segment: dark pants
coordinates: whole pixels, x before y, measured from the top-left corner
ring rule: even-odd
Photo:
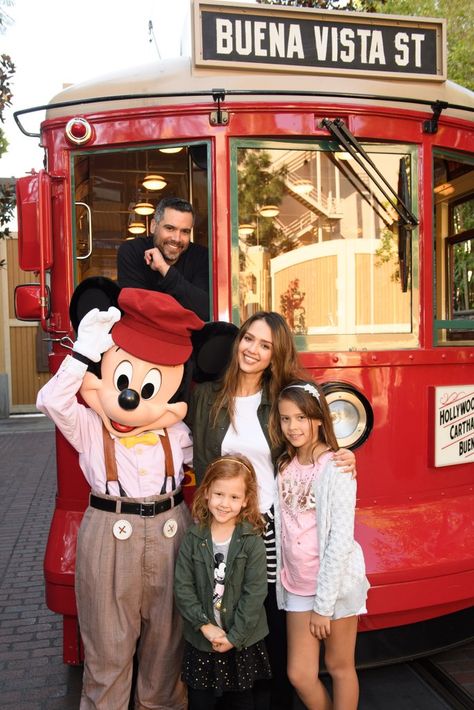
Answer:
[[[290,710],[292,707],[294,691],[287,677],[287,647],[286,616],[284,611],[278,609],[276,599],[276,584],[268,584],[268,596],[265,601],[265,607],[269,629],[269,633],[265,640],[272,673],[272,680],[258,681],[254,687],[254,694],[255,708],[259,710]]]
[[[225,692],[220,698],[216,697],[214,689],[198,690],[188,687],[188,710],[213,710],[218,707],[224,707],[228,710],[255,710],[255,708],[252,690],[242,691],[233,691]]]

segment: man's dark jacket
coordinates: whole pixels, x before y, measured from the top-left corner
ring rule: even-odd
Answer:
[[[209,275],[208,252],[206,248],[191,242],[186,251],[182,253],[175,265],[171,265],[165,277],[145,264],[144,253],[147,249],[153,248],[153,237],[149,237],[139,237],[125,242],[119,247],[117,264],[118,270],[118,282],[120,287],[141,288],[166,293],[172,296],[184,307],[195,312],[202,320],[209,321]]]

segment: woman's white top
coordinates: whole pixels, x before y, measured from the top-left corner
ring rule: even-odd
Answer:
[[[234,397],[234,426],[232,422],[226,433],[221,446],[222,455],[227,454],[233,454],[246,456],[254,467],[257,475],[259,503],[260,511],[265,514],[274,504],[275,491],[274,484],[274,468],[272,463],[270,449],[257,416],[257,411],[261,402],[262,392],[260,391],[255,394],[245,397]]]

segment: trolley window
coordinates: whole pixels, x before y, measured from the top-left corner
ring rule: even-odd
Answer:
[[[474,344],[474,162],[458,155],[437,153],[434,158],[435,260],[435,291],[434,295],[435,311],[435,345],[452,345],[457,343]]]
[[[163,197],[178,196],[190,201],[193,205],[196,214],[192,240],[209,248],[209,202],[208,145],[204,143],[180,145],[162,145],[137,149],[125,149],[90,152],[79,152],[73,155],[73,180],[74,210],[75,275],[77,283],[90,276],[106,276],[113,279],[117,277],[116,260],[118,248],[124,240],[148,235],[150,223],[157,204]],[[153,176],[156,180],[144,182],[147,176]]]
[[[399,256],[400,246],[399,217],[378,186],[349,154],[341,152],[329,141],[314,144],[269,142],[259,144],[240,141],[233,146],[234,205],[233,212],[234,273],[238,272],[240,288],[234,303],[234,320],[241,321],[259,309],[275,310],[283,314],[294,333],[299,350],[312,351],[410,348],[418,346],[418,296],[417,229],[411,232],[403,257],[410,257],[410,276],[402,282]],[[363,145],[396,194],[402,181],[412,209],[411,195],[417,193],[413,168],[414,156],[412,149],[397,145]],[[399,178],[403,167],[403,181]]]

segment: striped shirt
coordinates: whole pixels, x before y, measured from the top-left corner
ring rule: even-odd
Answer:
[[[266,525],[263,534],[263,538],[266,550],[267,572],[267,580],[269,584],[274,584],[276,581],[276,565],[277,561],[276,556],[276,540],[275,535],[274,512],[273,505],[272,508],[263,515],[266,521]]]

